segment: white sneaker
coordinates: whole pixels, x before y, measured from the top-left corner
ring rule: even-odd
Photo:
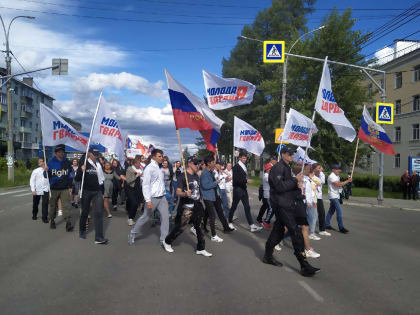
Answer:
[[[279,244],[275,246],[275,248],[277,251],[281,251],[282,249],[280,245]]]
[[[255,232],[259,231],[263,229],[263,227],[255,225],[256,224],[252,224],[251,226],[250,224],[250,230],[251,232]]]
[[[316,252],[311,248],[310,250],[305,250],[306,257],[311,258],[316,258],[320,257],[320,254]]]
[[[321,235],[326,236],[331,236],[331,233],[330,233],[326,231],[322,231],[318,233]]]
[[[196,236],[197,236],[196,229],[193,227],[192,226],[190,230],[191,232],[191,233],[195,235]]]
[[[136,234],[131,232],[131,230],[128,235],[128,243],[129,245],[133,245],[135,242],[135,240]]]
[[[223,239],[219,237],[216,235],[212,237],[211,236],[211,241],[221,243],[219,242],[223,242]]]
[[[134,220],[132,219],[128,219],[128,221],[127,221],[129,226],[131,226],[135,224]]]
[[[196,250],[196,254],[198,255],[202,255],[206,257],[211,257],[213,254],[210,253],[205,250],[201,250],[201,251]]]
[[[58,210],[58,216],[62,216],[63,215],[63,211],[62,210]]]
[[[322,239],[315,234],[316,233],[313,233],[309,234],[309,239],[314,240],[320,240]]]
[[[171,245],[166,243],[164,240],[161,244],[162,244],[162,246],[166,252],[172,253],[175,251],[173,250]]]
[[[235,226],[231,223],[228,224],[228,225],[230,229],[237,230]]]

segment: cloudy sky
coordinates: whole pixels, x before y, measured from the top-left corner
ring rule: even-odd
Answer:
[[[17,59],[26,70],[50,66],[52,58],[69,58],[69,76],[53,76],[47,71],[35,75],[35,82],[40,89],[56,99],[54,105],[58,112],[81,122],[84,130],[89,130],[100,91],[104,93],[103,101],[116,113],[119,123],[127,134],[141,135],[146,144],[151,143],[162,148],[172,157],[176,157],[178,149],[173,119],[164,77],[165,68],[180,82],[200,97],[205,94],[201,73],[202,68],[216,74],[221,74],[221,62],[223,57],[228,57],[244,25],[252,22],[258,11],[270,5],[271,0],[217,0],[213,1],[195,0],[121,0],[117,2],[108,0],[0,0],[0,13],[6,24],[16,15],[32,15],[36,20],[17,19],[13,24],[10,35],[10,47]],[[376,0],[358,1],[351,1],[353,8],[364,9],[353,13],[358,20],[356,26],[366,31],[377,28],[402,11],[376,11]],[[414,20],[365,48],[365,53],[374,55],[375,51],[391,44],[394,39],[406,36],[418,29]],[[315,4],[319,11],[310,16],[308,25],[310,29],[318,27],[322,18],[334,4],[340,9],[345,8],[340,0],[326,1]],[[182,130],[182,143],[194,152],[195,139],[200,134],[187,130]],[[396,6],[394,1],[383,0],[380,8],[395,8],[406,9],[416,1],[400,1]],[[12,64],[13,73],[22,70],[14,58]],[[4,66],[4,59],[0,58],[0,66]]]

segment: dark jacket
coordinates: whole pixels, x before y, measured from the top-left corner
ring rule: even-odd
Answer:
[[[54,156],[48,164],[47,163],[48,169],[48,176],[51,190],[59,190],[68,189],[72,187],[73,180],[71,176],[71,173],[73,169],[70,162],[65,158],[63,160],[59,160]],[[44,176],[46,177],[46,173]]]
[[[245,190],[247,189],[247,179],[248,181],[247,175],[246,173],[238,163],[232,169],[232,184],[234,188],[241,188]]]
[[[269,175],[270,195],[270,201],[274,204],[286,209],[294,207],[296,200],[301,198],[302,194],[300,189],[298,186],[298,182],[296,178],[292,176],[292,172],[291,167],[282,160],[276,164],[271,168]]]
[[[101,191],[102,189],[100,185],[99,185],[97,172],[95,168],[88,162],[86,164],[86,168],[83,187],[83,190],[94,191]],[[80,181],[82,180],[83,172],[80,166],[77,171],[76,177],[76,181]]]

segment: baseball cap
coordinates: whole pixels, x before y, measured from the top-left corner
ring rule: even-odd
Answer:
[[[341,170],[341,166],[338,164],[333,164],[331,167],[331,169],[334,169]]]
[[[199,164],[199,160],[195,157],[194,156],[190,156],[189,158],[188,156],[187,163],[191,163],[190,162],[196,165]]]
[[[93,153],[95,155],[99,155],[99,150],[97,148],[91,147],[90,147],[88,151],[89,153]]]
[[[264,166],[264,171],[266,171],[272,168],[273,165],[270,163],[266,163]]]
[[[292,155],[296,153],[296,151],[293,147],[289,146],[285,146],[283,147],[282,147],[280,152],[281,154],[288,153],[290,155]]]
[[[55,146],[54,151],[55,152],[62,151],[60,150],[65,151],[65,145],[63,144],[59,144]]]

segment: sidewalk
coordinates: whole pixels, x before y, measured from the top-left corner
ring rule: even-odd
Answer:
[[[351,195],[349,200],[343,200],[343,205],[356,206],[372,207],[381,208],[392,208],[401,210],[405,210],[420,211],[420,200],[413,200],[395,199],[385,198],[380,206],[377,199],[372,197],[352,197]],[[324,202],[329,202],[329,200],[324,198]]]

